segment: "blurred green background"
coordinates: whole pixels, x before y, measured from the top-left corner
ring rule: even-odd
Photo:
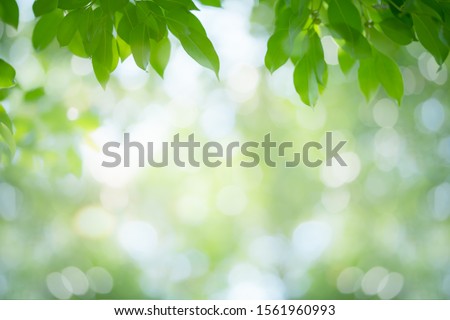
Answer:
[[[223,9],[207,8],[198,13],[221,58],[221,81],[191,60],[176,42],[164,81],[152,71],[148,74],[137,68],[130,57],[114,72],[106,91],[96,82],[89,60],[74,57],[54,43],[41,53],[34,52],[30,39],[33,25],[32,0],[22,0],[20,30],[1,26],[2,45],[0,54],[16,68],[18,88],[9,90],[9,98],[2,102],[14,122],[17,153],[11,162],[4,156],[0,165],[0,299],[237,299],[241,298],[284,299],[444,299],[450,298],[450,170],[450,129],[448,125],[448,63],[439,71],[432,57],[416,44],[408,46],[399,56],[407,94],[400,108],[381,91],[368,103],[358,89],[356,70],[344,77],[337,65],[337,46],[329,36],[322,39],[330,74],[328,87],[314,109],[302,104],[292,85],[292,66],[285,66],[271,76],[263,66],[271,10],[263,5],[254,10],[252,1],[227,0]],[[326,131],[332,131],[337,139],[347,140],[343,155],[349,167],[288,168],[270,168],[263,164],[257,167],[181,168],[103,168],[101,148],[108,141],[121,141],[124,131],[140,141],[170,141],[176,132],[186,137],[191,133],[204,142],[214,140],[219,142],[261,140],[269,131],[277,142],[292,141],[298,147],[310,140],[323,142]]]

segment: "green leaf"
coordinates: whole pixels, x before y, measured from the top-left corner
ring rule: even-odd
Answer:
[[[218,56],[202,25],[195,15],[189,12],[180,10],[172,10],[166,12],[166,16],[169,28],[173,35],[179,39],[183,47],[188,54],[201,65],[214,71],[218,77],[220,66],[220,64]]]
[[[95,76],[104,89],[109,80],[110,74],[116,67],[118,63],[118,53],[116,40],[113,37],[110,29],[108,25],[103,25],[105,26],[99,28],[99,42],[95,51],[92,56],[92,62]]]
[[[64,17],[59,26],[57,34],[57,40],[61,46],[65,46],[69,45],[78,29],[78,25],[80,20],[81,12],[80,10],[75,10],[70,12]]]
[[[344,74],[346,74],[351,70],[354,65],[356,61],[353,57],[349,55],[346,51],[340,48],[339,47],[338,54],[338,61],[341,69]]]
[[[328,10],[328,17],[330,25],[335,26],[345,25],[356,30],[360,32],[362,31],[362,27],[359,10],[354,5],[352,0],[330,0]]]
[[[24,100],[28,102],[33,101],[35,101],[44,96],[45,96],[45,91],[43,87],[40,87],[36,88],[26,92],[24,95]]]
[[[445,62],[449,52],[449,50],[441,40],[440,37],[440,28],[436,21],[431,18],[427,16],[413,14],[414,28],[416,32],[418,38],[420,42],[433,56],[438,64],[441,65]]]
[[[113,13],[120,10],[129,3],[129,0],[100,0],[100,4],[104,12]]]
[[[170,57],[171,47],[170,42],[168,38],[164,38],[158,42],[151,40],[150,64],[157,73],[162,77],[164,77],[164,72],[168,63]]]
[[[84,49],[88,56],[92,56],[96,50],[100,42],[102,36],[106,33],[112,34],[113,28],[113,24],[110,16],[105,14],[100,7],[93,9],[90,7],[83,10],[82,8],[79,19],[79,25],[78,30],[81,36]]]
[[[402,98],[403,97],[404,87],[402,75],[397,64],[393,60],[387,56],[377,51],[374,58],[375,60],[375,68],[378,79],[388,95],[396,100],[400,106]]]
[[[274,33],[269,39],[267,45],[267,51],[265,57],[265,64],[269,71],[272,73],[287,62],[291,53],[291,49],[289,36],[289,32],[286,30],[281,30]]]
[[[135,5],[131,3],[130,3],[124,8],[123,13],[123,15],[120,20],[118,25],[117,32],[122,39],[126,42],[129,43],[130,39],[130,34],[133,28],[134,24],[136,24],[138,20],[137,11],[137,9]]]
[[[311,59],[314,70],[315,75],[317,80],[320,85],[325,86],[327,81],[327,65],[324,59],[324,53],[322,44],[319,37],[314,31],[309,37],[309,47],[308,54],[310,59]]]
[[[200,0],[200,2],[204,5],[216,7],[221,7],[221,0]]]
[[[375,65],[373,59],[362,59],[359,61],[358,78],[360,88],[364,95],[367,101],[369,101],[378,88],[380,83],[376,71]]]
[[[312,106],[316,103],[320,92],[326,84],[328,75],[327,66],[324,60],[323,48],[319,36],[314,31],[310,31],[304,42],[304,46],[307,46],[307,52],[297,63],[294,70],[294,85],[302,100],[306,104]]]
[[[38,17],[43,15],[49,13],[57,8],[58,4],[58,0],[36,0],[33,4],[33,11],[35,16]]]
[[[390,17],[380,22],[380,27],[386,36],[390,38],[393,41],[401,45],[406,45],[412,42],[414,35],[412,29],[406,24],[402,21],[398,19]]]
[[[83,40],[79,32],[77,31],[74,35],[74,36],[68,46],[68,49],[75,55],[84,58],[88,58],[91,56],[86,53],[83,42]]]
[[[0,59],[0,89],[7,88],[9,88],[15,86],[15,77],[16,73],[14,68],[12,66],[2,59]]]
[[[196,6],[192,0],[153,0],[156,4],[163,8],[167,10],[175,9],[192,10],[198,10],[197,6]]]
[[[310,106],[314,105],[317,101],[319,94],[319,90],[314,71],[311,65],[310,59],[308,55],[306,55],[298,61],[295,67],[294,72],[294,85],[297,92],[300,96],[302,101],[306,104]]]
[[[58,5],[59,8],[66,10],[70,10],[82,8],[88,5],[92,0],[59,0]]]
[[[116,38],[118,53],[120,58],[122,62],[126,60],[131,53],[131,49],[129,45],[119,36]]]
[[[146,26],[148,30],[149,36],[157,41],[161,40],[167,33],[167,28],[166,23],[164,18],[163,20],[163,13],[160,7],[151,2],[147,1],[136,1],[136,11],[138,20]],[[135,25],[138,22],[134,22]]]
[[[94,73],[96,77],[96,78],[104,89],[105,89],[110,77],[110,72],[108,67],[103,63],[97,59],[93,59],[92,62]]]
[[[0,20],[1,20],[7,24],[8,24],[17,29],[19,20],[19,9],[17,4],[15,0],[1,0],[0,3]]]
[[[377,29],[373,28],[368,28],[366,32],[366,34],[370,42],[373,46],[375,48],[379,51],[389,56],[395,54],[398,50],[399,49],[399,45],[394,42],[388,37],[383,33],[379,32]]]
[[[15,139],[14,139],[12,131],[9,130],[9,129],[4,123],[0,123],[0,135],[6,143],[9,149],[11,158],[14,156],[16,150],[16,146]]]
[[[1,104],[0,106],[0,123],[4,124],[10,131],[12,134],[13,130],[12,122],[3,106]]]
[[[52,12],[44,15],[40,18],[35,27],[33,31],[32,38],[33,47],[37,50],[42,50],[48,46],[52,41],[55,37],[60,23],[63,18],[63,14],[61,10],[56,10]]]
[[[371,47],[366,38],[358,31],[351,27],[347,25],[330,25],[330,30],[334,36],[339,45],[348,53],[353,57],[357,59],[362,59],[371,57]],[[345,40],[343,44],[341,39]]]
[[[130,34],[130,45],[133,56],[136,63],[141,69],[146,70],[148,66],[150,58],[150,41],[148,33],[147,28],[144,24],[139,24],[133,28]]]

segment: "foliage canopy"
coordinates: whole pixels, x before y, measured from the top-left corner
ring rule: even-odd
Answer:
[[[431,54],[439,66],[445,62],[450,48],[450,2],[441,0],[262,0],[258,3],[273,7],[274,17],[273,31],[268,41],[265,65],[272,73],[291,60],[295,67],[293,76],[294,86],[304,104],[314,105],[327,84],[328,73],[321,37],[331,35],[339,46],[339,63],[343,73],[347,73],[357,64],[360,89],[367,99],[371,98],[381,85],[385,92],[400,104],[403,94],[403,79],[395,58],[397,53],[412,42],[417,41]],[[105,87],[111,74],[120,62],[132,55],[136,65],[146,71],[150,65],[162,78],[170,56],[171,44],[168,37],[169,32],[177,38],[186,52],[201,65],[219,74],[220,65],[219,58],[202,24],[193,12],[199,9],[192,0],[36,0],[33,5],[33,11],[37,21],[32,35],[32,43],[36,51],[44,50],[55,38],[61,47],[66,47],[73,55],[91,59],[95,75],[100,84]],[[19,11],[16,0],[2,0],[0,4],[0,20],[16,29],[19,22]],[[0,90],[14,86],[15,70],[6,60],[0,60]],[[10,121],[2,107],[0,114],[2,136],[13,150]],[[200,4],[221,7],[221,0],[201,0]]]

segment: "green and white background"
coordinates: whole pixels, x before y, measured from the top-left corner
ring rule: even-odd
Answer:
[[[61,38],[50,28],[36,35],[32,0],[18,0],[20,12],[18,27],[8,8],[12,0],[0,0],[0,56],[1,60],[15,69],[0,65],[1,104],[0,223],[0,299],[233,299],[244,298],[277,299],[450,299],[450,148],[448,64],[448,5],[440,0],[411,11],[411,30],[394,28],[376,15],[392,2],[398,7],[409,1],[343,1],[352,10],[362,5],[361,21],[348,21],[352,28],[340,33],[339,20],[346,16],[328,12],[334,1],[300,1],[319,9],[320,22],[306,16],[312,27],[302,34],[315,44],[299,48],[323,47],[323,58],[302,65],[296,57],[315,57],[306,51],[290,58],[272,41],[274,51],[266,57],[267,41],[274,30],[275,12],[271,1],[224,0],[221,8],[198,5],[201,11],[191,11],[200,19],[220,60],[220,79],[208,68],[219,71],[213,52],[207,43],[196,57],[181,34],[166,33],[172,43],[169,62],[162,78],[148,65],[147,52],[142,44],[111,73],[102,63],[116,58],[104,54],[104,61],[94,54],[91,60],[74,55],[60,44]],[[169,142],[177,132],[186,137],[193,132],[200,141],[260,141],[268,131],[276,141],[293,141],[297,147],[310,140],[323,141],[326,131],[332,131],[337,139],[348,140],[342,154],[349,167],[292,168],[259,166],[255,168],[227,167],[103,168],[101,148],[106,141],[121,141],[124,131],[139,141]],[[49,4],[43,16],[68,13]],[[165,57],[151,64],[162,73]],[[390,18],[405,18],[393,9]],[[363,20],[373,14],[374,26]],[[299,1],[281,1],[290,7]],[[368,39],[368,47],[359,38]]]

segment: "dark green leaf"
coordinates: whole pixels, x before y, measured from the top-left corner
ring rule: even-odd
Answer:
[[[33,31],[32,39],[33,47],[37,50],[42,50],[48,46],[52,41],[55,37],[60,23],[63,18],[63,14],[61,10],[56,10],[52,12],[44,15],[40,18],[35,27]]]
[[[145,24],[148,30],[149,36],[157,41],[161,40],[167,33],[167,29],[165,19],[163,19],[163,13],[160,7],[151,2],[147,1],[136,1],[136,9],[137,15],[139,22]],[[138,23],[138,22],[134,22],[134,24]]]
[[[120,20],[118,26],[117,32],[122,39],[126,42],[129,43],[129,37],[134,25],[136,24],[138,20],[137,13],[137,9],[135,5],[131,3],[129,3],[124,9],[123,11],[123,15]]]
[[[195,15],[189,12],[181,10],[173,10],[165,12],[170,31],[179,39],[183,47],[189,55],[201,65],[214,71],[218,75],[220,64],[217,54],[202,25]]]
[[[71,10],[75,9],[82,8],[88,5],[92,0],[59,0],[58,5],[59,8],[66,10]]]
[[[197,6],[196,6],[192,0],[152,0],[161,7],[168,10],[175,9],[194,10],[198,10]]]
[[[100,0],[100,3],[102,8],[104,12],[113,13],[120,10],[129,3],[129,0]]]
[[[360,32],[362,31],[362,27],[361,23],[360,14],[358,10],[354,5],[352,0],[330,0],[328,10],[328,17],[330,25],[335,26],[339,26],[344,25],[354,29]]]
[[[449,52],[449,50],[441,40],[440,37],[440,28],[436,21],[431,18],[427,16],[413,14],[414,27],[418,38],[420,42],[433,56],[438,64],[441,65],[445,62]]]
[[[16,73],[14,68],[12,66],[2,59],[0,59],[0,88],[9,88],[15,86],[15,77]]]
[[[398,66],[392,59],[385,55],[379,52],[377,52],[374,57],[375,61],[375,68],[378,80],[381,84],[389,96],[397,100],[397,101],[400,106],[404,90],[403,78]]]
[[[162,77],[164,76],[164,72],[170,58],[171,46],[170,42],[168,38],[164,38],[158,42],[151,40],[150,64],[157,73]]]
[[[0,20],[12,26],[17,29],[19,20],[19,9],[17,4],[15,0],[1,0],[0,3]]]
[[[395,42],[401,45],[406,45],[410,43],[414,39],[414,35],[412,29],[406,24],[402,21],[398,19],[394,18],[389,18],[380,22],[380,26],[385,35]]]
[[[68,46],[75,34],[78,29],[78,25],[80,21],[80,17],[82,12],[81,10],[75,10],[70,12],[64,17],[59,26],[57,34],[57,40],[61,46]]]
[[[48,13],[56,9],[58,5],[58,0],[36,0],[33,4],[33,11],[36,17],[38,17]]]

